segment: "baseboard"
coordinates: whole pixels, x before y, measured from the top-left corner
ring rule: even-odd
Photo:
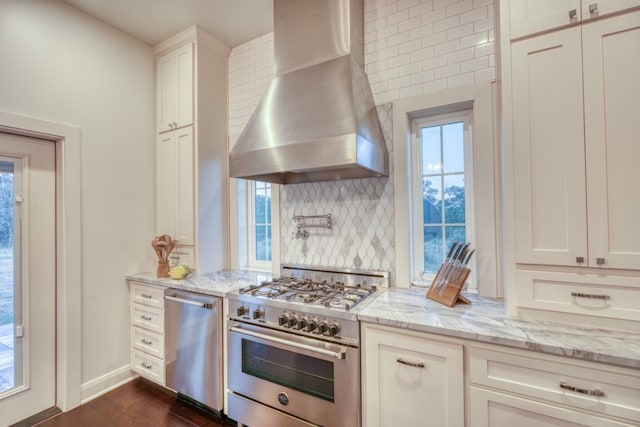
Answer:
[[[132,371],[129,364],[124,366],[81,385],[81,404],[86,403],[132,380],[139,376]]]

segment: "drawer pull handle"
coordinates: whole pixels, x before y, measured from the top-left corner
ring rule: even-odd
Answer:
[[[409,366],[420,368],[425,368],[425,364],[422,362],[408,362],[401,358],[397,358],[397,363],[398,363]]]
[[[141,340],[141,341],[143,344],[148,345],[152,345],[152,341],[144,339],[143,337]]]
[[[152,317],[144,315],[141,315],[140,318],[146,321],[151,321],[152,319]]]
[[[148,294],[143,293],[142,295],[141,293],[141,297],[147,299],[152,299],[154,295]]]
[[[606,300],[610,299],[610,295],[600,294],[588,294],[576,292],[572,292],[571,295],[574,297],[586,298],[595,299],[599,299]]]
[[[152,367],[152,365],[150,364],[148,364],[144,362],[143,363],[142,361],[141,366],[146,369],[151,369]]]
[[[573,20],[577,18],[577,9],[573,9],[568,11],[570,12],[568,13],[570,20]]]
[[[606,394],[602,391],[598,389],[593,390],[585,389],[574,387],[569,385],[562,381],[559,385],[561,389],[563,389],[574,392],[584,394],[590,396],[600,397],[604,397],[605,395]]]

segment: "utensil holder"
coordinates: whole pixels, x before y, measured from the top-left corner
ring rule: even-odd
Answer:
[[[470,273],[470,269],[466,268],[462,268],[458,276],[455,281],[447,282],[446,284],[439,286],[435,285],[438,283],[440,275],[442,274],[443,268],[441,267],[433,281],[427,292],[426,297],[450,307],[454,306],[458,302],[462,302],[466,304],[472,303],[466,298],[460,294]]]
[[[157,273],[157,277],[160,278],[164,278],[169,277],[170,266],[169,265],[168,261],[160,261],[158,262]]]

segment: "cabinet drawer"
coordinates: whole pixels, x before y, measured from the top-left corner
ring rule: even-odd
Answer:
[[[583,315],[640,321],[640,278],[600,275],[579,274],[556,272],[517,270],[516,277],[518,285],[517,292],[518,305],[522,307],[564,312]]]
[[[142,284],[135,282],[130,282],[130,298],[132,302],[155,307],[162,308],[164,307],[164,289],[159,287]]]
[[[530,427],[551,426],[564,427],[578,426],[599,427],[618,427],[635,425],[620,422],[594,415],[588,415],[584,413],[511,395],[470,386],[470,418],[474,427],[500,427],[507,426]]]
[[[163,334],[164,332],[164,310],[135,303],[131,305],[131,322],[133,326],[137,326],[156,333]]]
[[[131,354],[131,369],[144,377],[161,385],[165,385],[165,371],[164,360],[156,357],[151,356],[138,350],[132,349]]]
[[[640,422],[640,372],[620,368],[600,369],[594,364],[556,358],[551,359],[531,357],[517,352],[504,352],[470,347],[469,352],[470,382],[532,397],[554,403],[607,415],[625,418],[636,422]]]
[[[134,326],[131,333],[131,346],[136,349],[144,352],[159,358],[164,358],[164,336],[159,334],[148,331]]]

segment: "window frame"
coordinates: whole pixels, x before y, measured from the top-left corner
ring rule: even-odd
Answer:
[[[411,277],[431,282],[435,276],[435,273],[420,274],[424,267],[424,237],[422,180],[424,175],[422,168],[423,161],[421,129],[426,127],[439,126],[456,123],[463,123],[464,166],[465,188],[465,232],[467,240],[473,245],[475,238],[475,221],[474,186],[474,173],[473,160],[474,156],[473,131],[473,110],[468,109],[447,113],[427,114],[411,119],[410,161],[412,233],[412,255],[413,259]],[[472,272],[470,288],[475,288],[474,265],[475,260],[472,258],[470,267]],[[443,246],[443,254],[449,249]],[[436,176],[447,176],[445,172]]]
[[[246,256],[248,268],[264,271],[271,271],[272,269],[274,247],[273,243],[274,239],[273,220],[273,196],[274,188],[273,184],[266,182],[269,186],[271,197],[271,211],[270,216],[271,222],[269,224],[271,231],[270,241],[271,243],[271,261],[258,260],[256,257],[256,235],[255,231],[256,223],[256,212],[255,199],[257,187],[255,181],[252,180],[247,182],[247,199],[246,203],[247,209],[247,240],[246,245],[247,251]]]

